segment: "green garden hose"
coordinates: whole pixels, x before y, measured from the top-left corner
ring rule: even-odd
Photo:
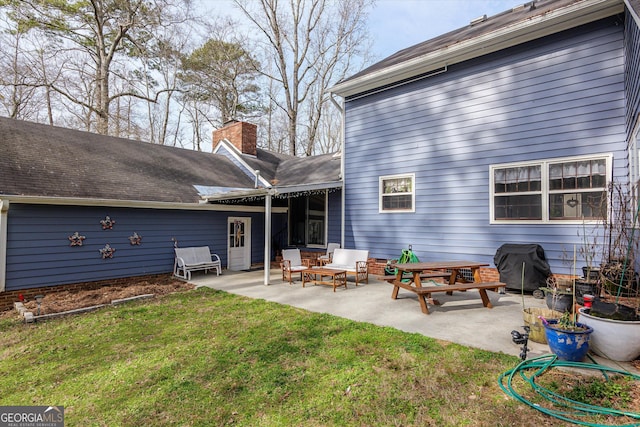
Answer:
[[[541,412],[553,417],[580,425],[599,427],[611,426],[607,424],[596,424],[575,418],[598,415],[611,416],[626,416],[639,421],[629,424],[614,424],[623,427],[640,426],[640,413],[628,412],[605,407],[591,405],[566,398],[535,383],[536,378],[549,369],[556,367],[566,367],[599,370],[607,380],[607,373],[611,373],[628,376],[640,382],[640,376],[629,372],[597,364],[565,361],[558,359],[556,355],[546,355],[522,361],[514,368],[501,374],[499,378],[499,384],[501,388],[507,395],[520,401]],[[538,394],[562,409],[558,410],[546,408],[528,401],[513,388],[512,380],[518,373]],[[533,375],[527,376],[526,372],[534,370]]]

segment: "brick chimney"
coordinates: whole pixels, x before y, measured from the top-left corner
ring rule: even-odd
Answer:
[[[257,155],[257,126],[250,123],[238,121],[231,121],[224,124],[223,128],[213,131],[213,146],[215,147],[221,140],[226,139],[230,142],[240,151],[244,154],[253,155],[253,156]]]

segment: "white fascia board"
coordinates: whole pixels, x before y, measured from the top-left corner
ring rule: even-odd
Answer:
[[[343,83],[338,84],[330,88],[330,92],[345,97],[354,95],[373,90],[419,76],[428,72],[521,44],[617,14],[624,11],[624,5],[623,0],[586,0],[551,11],[547,14],[535,16],[480,36],[444,47],[438,50],[427,54],[386,68]]]
[[[254,206],[232,205],[214,205],[206,203],[184,203],[156,202],[102,199],[63,198],[49,197],[21,196],[5,196],[1,199],[12,203],[50,205],[74,206],[97,207],[113,207],[132,208],[155,209],[182,210],[225,211],[238,212],[264,212],[264,207]]]
[[[640,18],[634,9],[629,2],[629,0],[624,0],[624,3],[627,9],[633,18],[636,24],[636,25],[640,26]]]
[[[249,172],[247,175],[255,180],[256,176],[253,168],[248,165],[242,157],[243,155],[236,147],[227,140],[223,138],[216,146],[213,152],[214,154],[218,154],[219,148],[221,144],[226,148],[233,158],[245,167],[247,172]],[[270,187],[271,185],[266,179],[261,176],[257,176],[260,182],[264,187]]]

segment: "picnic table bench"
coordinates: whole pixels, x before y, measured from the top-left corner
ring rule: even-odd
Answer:
[[[498,282],[482,282],[479,272],[479,268],[488,264],[465,261],[450,261],[448,262],[432,262],[393,264],[392,267],[398,268],[398,273],[391,282],[394,286],[392,293],[392,299],[397,299],[400,288],[413,292],[417,295],[423,313],[429,314],[427,299],[431,299],[431,293],[444,292],[451,295],[453,291],[465,291],[474,289],[478,290],[484,307],[493,308],[486,292],[488,290],[498,290],[505,287],[506,283]],[[443,278],[448,278],[448,283],[437,284],[433,280],[434,285],[422,286],[423,276],[442,271],[449,270]],[[456,282],[458,271],[463,268],[471,269],[474,277],[474,282],[468,283]],[[409,282],[402,281],[407,279],[406,273],[410,273]],[[433,299],[432,304],[439,305],[437,301]]]
[[[420,278],[421,280],[437,278],[449,278],[451,274],[450,272],[438,271],[431,272],[426,272],[420,273]],[[378,276],[378,279],[384,281],[391,283],[397,279],[397,275],[385,275],[383,276]],[[403,274],[402,279],[411,279],[413,275],[407,274]]]

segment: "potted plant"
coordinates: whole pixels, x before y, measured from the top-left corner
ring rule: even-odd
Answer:
[[[547,279],[547,286],[540,289],[544,292],[547,306],[551,310],[562,312],[570,311],[573,304],[573,284],[571,280],[563,278],[559,278],[554,276],[549,276]]]
[[[589,349],[589,343],[591,335],[594,331],[593,327],[577,322],[575,310],[570,311],[565,311],[563,315],[560,319],[548,319],[541,318],[544,325],[547,341],[551,351],[555,354],[562,360],[579,362],[583,360]]]
[[[608,209],[601,209],[603,219],[598,223],[601,227],[599,234],[602,238],[601,253],[602,262],[599,268],[599,286],[597,295],[602,299],[595,298],[590,309],[583,308],[579,310],[581,322],[592,327],[594,331],[591,338],[591,349],[596,354],[617,361],[630,361],[640,356],[640,318],[638,314],[639,294],[638,275],[635,270],[639,245],[638,214],[640,210],[640,200],[635,204],[632,196],[619,183],[612,183],[609,187],[608,198],[602,198],[609,201]]]

